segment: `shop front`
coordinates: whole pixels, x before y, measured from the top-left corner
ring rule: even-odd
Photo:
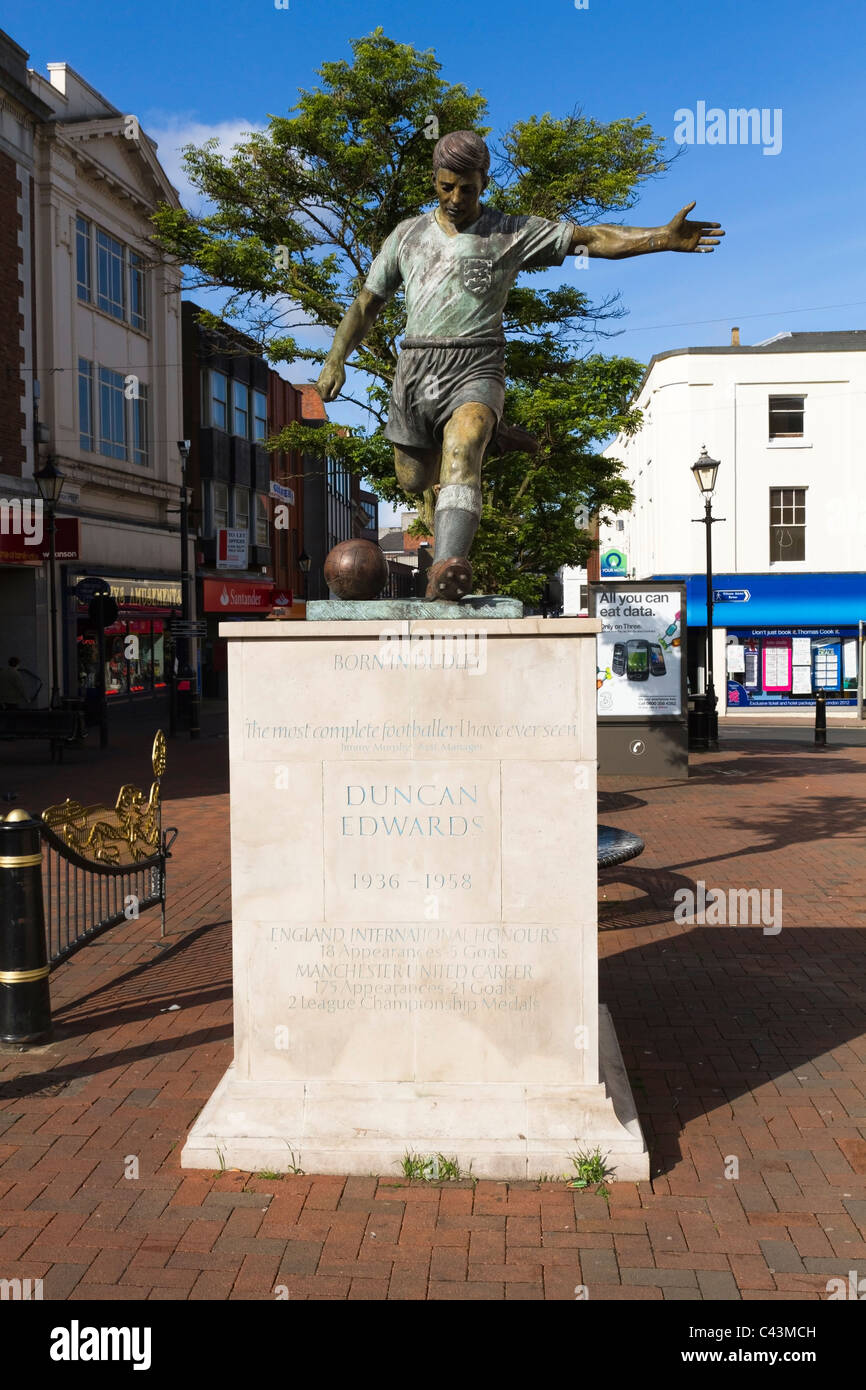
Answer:
[[[99,576],[109,584],[111,597],[117,605],[117,619],[105,628],[105,690],[109,705],[127,704],[142,700],[152,700],[167,694],[172,645],[168,633],[169,619],[180,616],[182,604],[180,581],[169,576],[126,576],[99,571]],[[75,592],[76,584],[87,575],[71,569],[66,575],[77,664],[78,692],[86,700],[95,699],[98,688],[99,645],[97,628],[90,616],[88,601]]]
[[[720,695],[726,678],[726,712],[791,711],[814,704],[817,691],[824,690],[828,706],[856,707],[861,659],[858,625],[866,620],[866,573],[810,574],[716,574],[713,581],[716,688]],[[706,633],[706,577],[702,575],[686,577],[690,628],[689,670],[699,675],[692,683],[699,688]]]

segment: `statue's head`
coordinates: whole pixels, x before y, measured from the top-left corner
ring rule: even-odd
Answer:
[[[435,144],[433,154],[433,181],[441,212],[458,228],[473,223],[479,215],[479,198],[489,182],[490,155],[485,141],[473,131],[463,130],[448,133]]]

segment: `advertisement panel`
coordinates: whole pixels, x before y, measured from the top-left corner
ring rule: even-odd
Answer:
[[[729,628],[727,632],[727,705],[729,709],[789,707],[814,699],[818,689],[825,690],[828,705],[857,705],[857,628],[826,626],[788,628],[776,627]]]
[[[620,582],[593,586],[590,612],[601,620],[602,629],[597,638],[597,712],[600,719],[633,719],[637,717],[683,719],[685,705],[685,591],[681,584],[649,583],[639,584]]]
[[[220,528],[217,533],[217,549],[216,558],[217,568],[246,569],[248,561],[248,544],[249,538],[247,530],[240,528]]]

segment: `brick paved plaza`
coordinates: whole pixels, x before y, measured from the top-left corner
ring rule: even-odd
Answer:
[[[846,746],[837,730],[823,753],[768,730],[766,742],[725,740],[718,755],[698,755],[687,784],[603,781],[600,819],[639,832],[648,845],[641,859],[604,875],[600,885],[601,998],[611,1007],[651,1156],[651,1182],[611,1184],[609,1201],[560,1182],[408,1184],[399,1175],[353,1178],[180,1171],[179,1154],[189,1128],[232,1058],[227,743],[217,735],[169,745],[165,821],[181,830],[169,869],[168,937],[160,943],[158,911],[116,929],[81,951],[51,977],[56,1039],[43,1049],[0,1051],[0,1277],[43,1278],[46,1299],[262,1299],[282,1284],[292,1299],[573,1300],[579,1284],[596,1300],[818,1300],[833,1276],[866,1275],[866,911],[866,747]],[[115,796],[120,781],[149,782],[149,730],[114,731],[109,753],[87,748],[56,769],[33,745],[4,745],[0,789],[34,812],[67,795],[86,801]],[[673,894],[701,882],[714,889],[782,889],[784,924],[779,933],[752,926],[678,925]],[[138,1178],[124,1176],[129,1156],[138,1158]]]

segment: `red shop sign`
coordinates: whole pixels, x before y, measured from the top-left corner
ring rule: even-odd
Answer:
[[[43,535],[39,544],[26,544],[23,535],[13,533],[7,525],[0,526],[0,564],[23,564],[40,565],[51,558],[48,534],[48,522],[46,517],[42,524]],[[55,558],[59,562],[79,559],[79,518],[57,517],[55,525]]]
[[[206,613],[253,613],[270,611],[274,602],[274,587],[272,583],[234,580],[203,579],[203,608]]]

